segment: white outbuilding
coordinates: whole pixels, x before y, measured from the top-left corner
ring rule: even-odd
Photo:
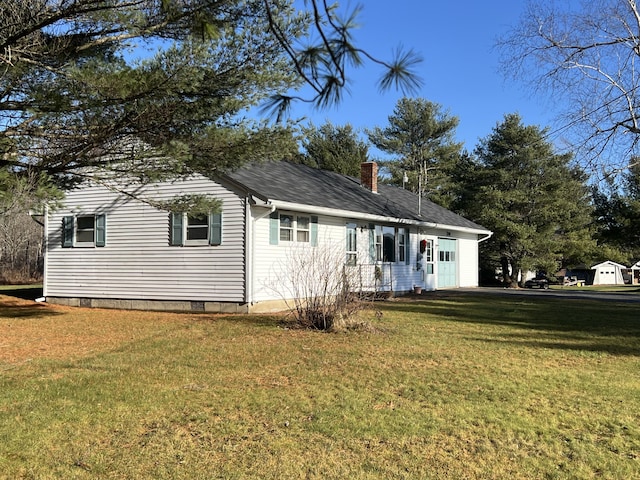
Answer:
[[[631,283],[635,285],[640,284],[640,260],[630,267],[630,269]]]
[[[606,261],[590,267],[594,272],[593,285],[623,285],[624,283],[622,271],[627,269],[627,267],[618,263],[611,261]]]

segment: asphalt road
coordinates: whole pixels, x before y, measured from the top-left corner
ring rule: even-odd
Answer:
[[[455,290],[440,290],[439,293],[464,294],[512,295],[531,297],[563,298],[575,300],[592,300],[631,303],[640,303],[640,293],[600,292],[591,290],[587,287],[582,290],[572,290],[550,289],[546,290],[540,289],[530,289],[522,288],[512,289],[496,287],[480,287],[476,288],[462,288]]]

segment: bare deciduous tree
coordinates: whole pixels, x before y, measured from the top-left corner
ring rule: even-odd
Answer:
[[[32,171],[27,171],[22,175],[17,175],[3,169],[0,173],[0,282],[13,284],[26,283],[40,279],[42,272],[43,240],[43,227],[31,218],[30,211],[41,207],[43,201],[51,201],[53,205],[58,193],[55,189],[43,187],[42,176]]]
[[[502,68],[507,76],[528,80],[536,93],[549,93],[557,105],[567,105],[561,117],[561,128],[551,134],[568,134],[567,140],[582,153],[583,157],[602,173],[609,174],[630,165],[640,146],[640,73],[638,62],[640,58],[640,7],[635,0],[601,0],[592,2],[552,2],[529,2],[520,23],[498,42],[503,54]]]

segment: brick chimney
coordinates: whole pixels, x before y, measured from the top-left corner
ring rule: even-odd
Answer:
[[[377,185],[378,167],[376,162],[362,162],[361,165],[361,186],[369,190],[374,193],[377,193]]]

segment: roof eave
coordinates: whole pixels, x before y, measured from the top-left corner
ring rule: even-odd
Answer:
[[[284,201],[273,199],[268,199],[265,203],[265,207],[275,206],[275,208],[313,214],[319,214],[344,218],[366,220],[366,221],[392,223],[411,225],[428,228],[435,228],[452,231],[481,235],[486,235],[491,236],[493,232],[483,229],[478,229],[467,227],[442,224],[432,222],[370,214],[348,210],[330,208]]]

